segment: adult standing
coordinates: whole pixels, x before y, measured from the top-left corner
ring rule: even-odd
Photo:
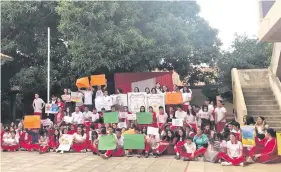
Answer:
[[[68,107],[70,111],[74,110],[72,108],[71,96],[70,93],[71,92],[70,89],[64,88],[64,93],[61,97],[64,102],[65,107],[65,111]]]
[[[219,132],[221,132],[223,129],[226,123],[226,112],[227,112],[225,108],[224,108],[221,100],[218,100],[218,102],[217,106],[215,110],[215,116],[216,130]]]
[[[45,103],[40,97],[39,99],[39,95],[37,92],[35,95],[35,98],[33,102],[34,115],[40,115],[41,118],[42,114],[42,109],[44,108],[45,104]]]
[[[79,90],[84,96],[84,107],[87,107],[91,112],[92,110],[93,104],[92,100],[93,94],[93,89],[94,88],[90,87],[85,90],[80,90],[79,88]]]

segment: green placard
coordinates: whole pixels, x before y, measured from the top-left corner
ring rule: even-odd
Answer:
[[[137,123],[140,124],[152,124],[152,113],[150,112],[137,112],[136,115],[137,119]]]
[[[118,112],[107,112],[103,114],[104,122],[105,123],[118,123],[119,121],[118,116]]]
[[[145,148],[145,144],[144,135],[142,134],[125,134],[124,137],[124,149],[143,149]]]
[[[112,150],[116,149],[116,145],[115,136],[113,135],[108,135],[104,136],[101,136],[99,139],[98,149],[101,150]]]

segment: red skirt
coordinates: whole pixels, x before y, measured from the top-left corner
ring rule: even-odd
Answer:
[[[2,150],[13,151],[15,151],[19,149],[20,147],[20,145],[16,144],[18,145],[1,145]]]

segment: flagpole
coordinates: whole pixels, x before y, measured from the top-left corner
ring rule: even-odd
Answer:
[[[47,69],[47,103],[50,103],[50,27],[48,27],[48,55],[47,66],[48,64]]]

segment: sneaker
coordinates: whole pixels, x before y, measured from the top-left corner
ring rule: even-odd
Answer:
[[[128,152],[127,157],[132,157],[132,152]]]
[[[188,161],[189,160],[186,156],[185,158],[184,156],[183,161]]]
[[[178,155],[176,155],[175,159],[178,160],[180,160],[180,156]]]
[[[137,156],[137,158],[141,158],[141,153],[138,153]]]
[[[63,154],[64,152],[65,151],[61,151],[60,154]]]
[[[243,162],[238,165],[244,167],[244,163]]]
[[[149,154],[147,153],[145,153],[145,158],[148,158],[149,156]]]
[[[227,162],[222,162],[221,165],[224,166],[228,166],[233,165],[231,163]]]
[[[153,155],[154,158],[157,158],[158,156],[157,152],[156,154],[155,152]]]

